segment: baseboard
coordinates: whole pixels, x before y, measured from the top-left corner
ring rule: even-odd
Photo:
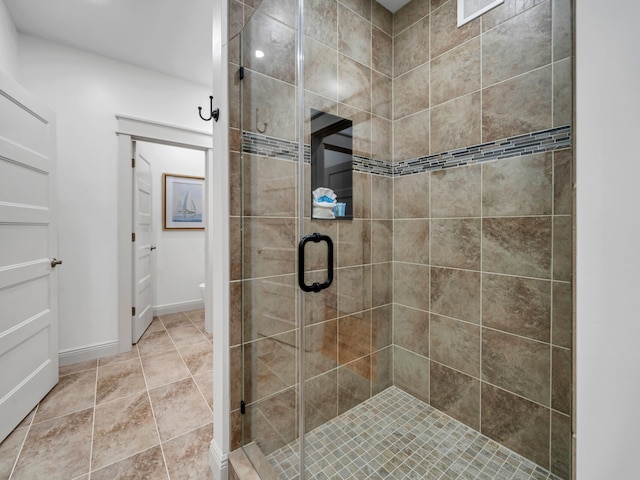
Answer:
[[[119,353],[119,341],[112,341],[98,344],[90,345],[78,348],[60,351],[58,354],[59,365],[62,366],[69,365],[85,361],[92,360],[102,357],[114,355]]]
[[[229,476],[229,461],[228,454],[224,454],[220,452],[215,441],[212,440],[210,444],[209,453],[209,464],[215,480],[228,480]]]
[[[166,315],[183,312],[187,311],[200,309],[204,309],[204,302],[201,300],[192,300],[194,301],[181,302],[170,304],[153,306],[153,316]]]

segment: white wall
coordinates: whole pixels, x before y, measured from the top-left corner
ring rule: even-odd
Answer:
[[[210,93],[207,88],[75,49],[65,47],[20,33],[18,45],[18,80],[27,89],[56,111],[57,127],[59,213],[59,256],[65,263],[59,274],[60,351],[67,352],[117,340],[117,168],[116,113],[202,130],[209,128],[198,116],[197,106],[205,104]]]
[[[17,53],[18,33],[3,0],[0,0],[0,71],[11,78],[15,80],[17,75]]]
[[[640,429],[640,151],[638,145],[640,126],[640,36],[638,25],[640,6],[636,1],[605,2],[601,0],[581,0],[576,3],[577,24],[576,139],[577,145],[577,476],[579,480],[639,479],[637,433]]]
[[[198,285],[204,282],[204,230],[162,230],[163,188],[162,179],[163,173],[168,173],[204,177],[205,173],[205,155],[202,151],[137,141],[137,152],[150,162],[152,175],[152,208],[153,224],[152,243],[158,248],[154,251],[155,257],[155,265],[153,306],[156,311],[179,308],[180,304],[202,301]]]

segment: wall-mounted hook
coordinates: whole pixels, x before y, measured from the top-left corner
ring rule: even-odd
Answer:
[[[261,129],[257,126],[259,125],[258,116],[259,109],[257,107],[256,109],[256,129],[258,132],[259,133],[265,133],[267,129],[268,123],[266,122],[263,123],[263,129]]]
[[[213,106],[213,96],[210,96],[210,117],[205,119],[202,115],[202,107],[198,107],[199,114],[201,119],[205,121],[209,121],[213,118],[215,122],[217,122],[219,118],[219,110],[217,107],[214,111]]]

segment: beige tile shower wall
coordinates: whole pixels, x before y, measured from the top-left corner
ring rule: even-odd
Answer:
[[[241,153],[241,131],[256,132],[282,139],[296,141],[295,76],[295,2],[278,0],[242,3],[230,0],[230,111],[231,363],[231,415],[232,449],[255,440],[265,455],[297,438],[297,388],[296,263],[297,165],[291,161]],[[306,429],[310,430],[352,407],[392,384],[392,240],[393,236],[392,179],[354,171],[354,220],[335,222],[307,220],[306,232],[317,231],[328,234],[334,239],[334,284],[321,294],[306,293],[305,346]],[[354,120],[354,153],[391,162],[392,15],[373,1],[312,0],[305,2],[305,113],[313,107]],[[307,282],[323,280],[326,257],[324,246],[307,245]],[[247,403],[246,415],[239,414],[240,399]],[[305,120],[305,143],[309,143],[309,121]],[[241,63],[246,73],[241,85],[238,73]],[[255,49],[264,51],[263,59],[255,58]]]
[[[393,160],[397,162],[554,127],[570,124],[572,115],[571,0],[508,0],[486,14],[458,28],[456,24],[457,0],[413,0],[393,15]]]
[[[563,150],[408,176],[394,178],[394,384],[402,388],[566,479],[570,477],[571,405],[571,336],[572,224],[571,150]]]

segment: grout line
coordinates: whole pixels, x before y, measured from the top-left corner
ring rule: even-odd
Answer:
[[[478,407],[478,430],[482,433],[482,394],[483,372],[483,338],[484,324],[483,283],[484,273],[479,273],[480,286],[479,297],[480,306],[479,327],[479,379],[480,383],[479,388]],[[480,223],[480,271],[484,272],[483,257],[483,236],[484,214],[483,188],[484,180],[484,165],[481,165],[480,170],[480,214],[481,218]],[[481,76],[482,74],[482,63],[481,65]],[[482,32],[482,22],[480,26]],[[482,124],[481,131],[482,133]]]
[[[155,411],[150,395],[150,391],[141,357],[139,357],[140,365],[142,371],[147,397],[151,411],[154,424],[165,468],[167,475],[167,479],[170,480],[171,479],[166,458],[164,451],[162,439],[159,432],[159,428]],[[173,340],[166,327],[160,318],[158,318],[166,332],[169,338],[173,344]],[[177,348],[174,342],[174,346],[177,352]]]
[[[99,359],[97,359],[96,362],[95,376],[94,397],[92,416],[91,437],[90,444],[89,461],[89,465],[88,480],[90,480],[92,471],[93,463],[93,452],[95,436],[95,424],[97,405],[97,392],[98,388],[99,368]]]
[[[554,325],[553,312],[554,299],[553,294],[553,281],[550,286],[549,338],[550,345],[549,352],[549,408],[553,407],[553,329]],[[555,152],[552,156],[551,169],[551,212],[555,213],[555,156]],[[547,467],[550,471],[553,454],[553,414],[549,414],[549,459]],[[555,279],[554,270],[554,238],[555,234],[554,227],[555,222],[552,216],[551,223],[551,243],[550,274],[552,279]],[[553,119],[553,85],[552,87],[552,121]],[[552,38],[552,54],[553,52],[553,36]],[[552,86],[553,84],[553,69],[552,71]],[[573,391],[573,384],[569,390]],[[552,37],[553,35],[553,25],[552,27]]]
[[[11,470],[9,476],[7,480],[11,480],[17,466],[25,444],[26,444],[27,439],[35,420],[40,405],[40,401],[34,408],[33,416],[27,427],[23,427],[27,429],[27,430],[17,453]]]

